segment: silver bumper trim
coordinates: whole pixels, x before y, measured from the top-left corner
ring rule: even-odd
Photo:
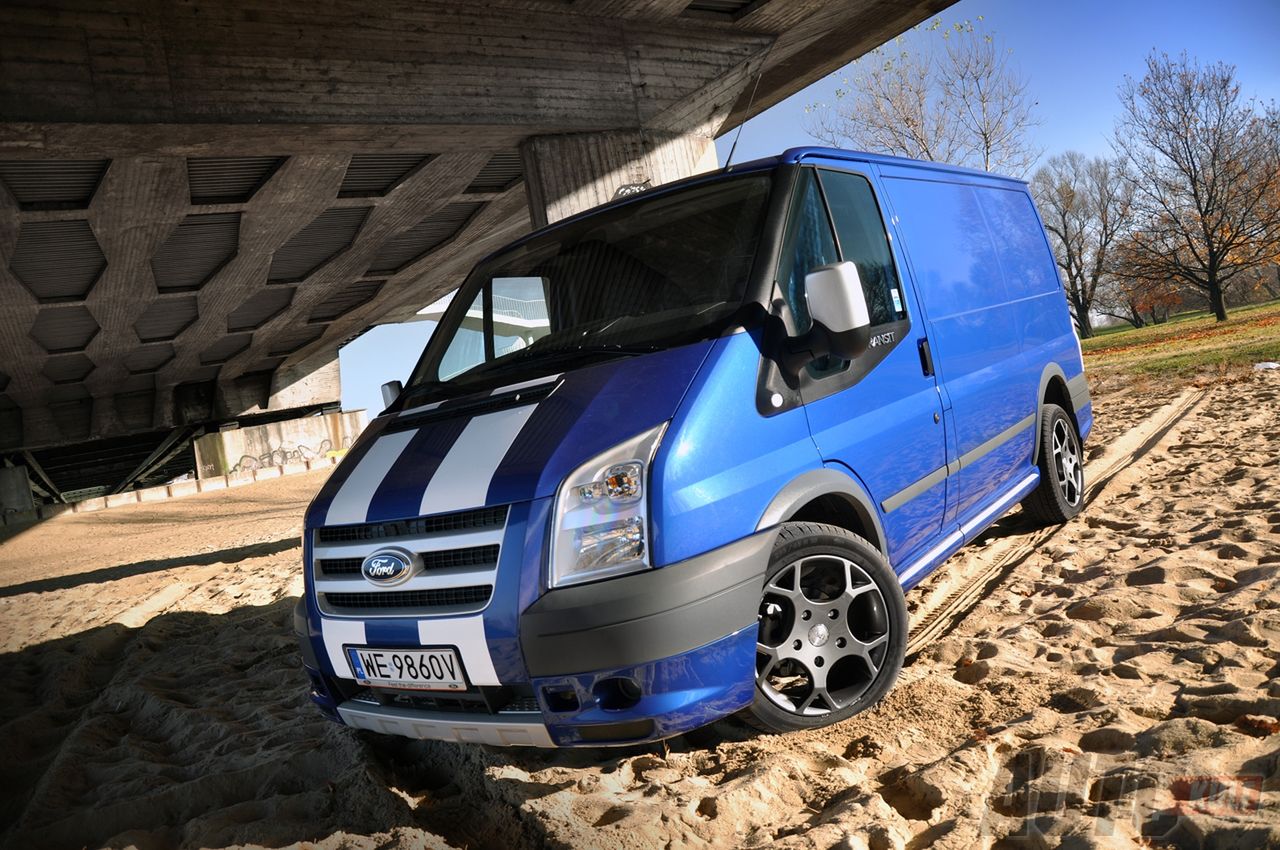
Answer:
[[[376,732],[418,739],[427,739],[502,746],[556,747],[545,726],[541,721],[517,720],[513,718],[538,715],[509,715],[514,719],[459,713],[429,713],[411,709],[384,706],[352,700],[348,700],[337,707],[339,714],[347,725]]]

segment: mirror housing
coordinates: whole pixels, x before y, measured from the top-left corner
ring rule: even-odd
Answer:
[[[810,314],[816,330],[820,327],[827,337],[826,352],[846,360],[852,360],[866,351],[870,340],[870,323],[869,310],[856,265],[848,261],[817,267],[806,275],[805,288]]]
[[[381,387],[382,399],[385,407],[389,407],[393,404],[403,391],[403,386],[402,382],[397,380],[384,383]]]

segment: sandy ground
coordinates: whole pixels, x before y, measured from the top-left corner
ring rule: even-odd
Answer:
[[[1133,386],[1101,394],[1091,468],[1113,473],[1082,516],[1050,535],[1034,531],[1015,512],[911,595],[916,613],[940,610],[985,563],[1001,567],[910,661],[897,686],[879,707],[831,729],[782,737],[761,736],[727,720],[705,735],[639,750],[511,751],[377,738],[330,724],[308,705],[288,619],[300,586],[297,539],[302,508],[325,472],[169,502],[59,518],[0,544],[0,663],[7,675],[0,702],[5,757],[0,762],[0,841],[11,848],[284,846],[298,842],[323,848],[542,847],[1014,848],[1091,847],[1260,848],[1280,844],[1280,376],[1273,372],[1194,389]],[[1186,413],[1150,436],[1129,431],[1161,404],[1181,399]]]

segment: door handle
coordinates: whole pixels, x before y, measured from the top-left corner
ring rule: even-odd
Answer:
[[[933,360],[929,344],[927,338],[921,338],[918,342],[918,349],[923,375],[927,377],[932,377],[935,373]]]

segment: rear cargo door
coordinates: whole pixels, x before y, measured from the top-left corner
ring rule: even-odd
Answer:
[[[921,169],[884,166],[880,171],[931,330],[930,343],[937,372],[951,406],[955,433],[955,447],[948,493],[948,517],[963,523],[982,512],[1029,474],[1038,374],[1021,355],[1024,318],[1028,311],[1020,294],[1011,292],[1003,265],[1008,259],[1004,235],[993,233],[987,194],[1012,194],[979,177],[962,180]]]

